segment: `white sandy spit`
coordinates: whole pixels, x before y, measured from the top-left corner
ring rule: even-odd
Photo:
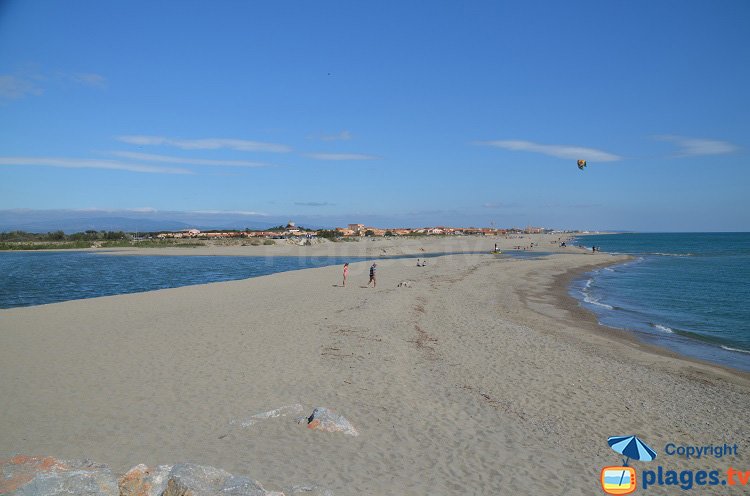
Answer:
[[[571,249],[545,258],[524,260],[481,254],[453,255],[430,259],[428,267],[416,267],[415,259],[378,260],[377,288],[366,288],[368,262],[352,264],[347,288],[341,287],[341,266],[304,270],[245,280],[0,311],[0,457],[18,453],[96,460],[122,472],[139,463],[152,465],[188,462],[213,466],[258,480],[268,489],[312,486],[329,489],[334,495],[429,494],[598,494],[600,468],[622,461],[606,444],[607,436],[637,434],[659,451],[669,441],[713,444],[728,441],[750,450],[747,415],[750,410],[750,382],[745,375],[656,352],[618,332],[603,328],[566,296],[562,276],[618,258]],[[329,407],[347,418],[360,434],[355,436],[304,429],[293,418],[315,406]],[[682,464],[676,468],[726,469],[728,461],[711,458]],[[407,279],[411,287],[396,287]]]

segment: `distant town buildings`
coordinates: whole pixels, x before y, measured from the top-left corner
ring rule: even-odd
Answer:
[[[535,234],[553,231],[542,227],[510,228],[451,227],[441,226],[417,228],[381,228],[369,226],[362,224],[348,224],[346,228],[336,227],[333,231],[340,237],[392,236],[429,235],[464,236],[469,235],[487,236],[513,234]],[[185,238],[208,239],[235,238],[294,238],[301,237],[312,238],[318,236],[318,231],[305,229],[297,226],[291,219],[285,227],[280,226],[271,230],[263,231],[246,230],[242,231],[210,231],[202,232],[197,229],[189,229],[175,232],[158,233],[157,238]]]

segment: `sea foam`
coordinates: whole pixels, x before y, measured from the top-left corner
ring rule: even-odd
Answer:
[[[729,347],[724,345],[719,345],[724,349],[730,351],[743,353],[750,354],[750,350],[746,350]]]
[[[675,332],[670,328],[666,326],[659,324],[651,324],[653,328],[657,329],[666,333],[670,333],[671,334]]]

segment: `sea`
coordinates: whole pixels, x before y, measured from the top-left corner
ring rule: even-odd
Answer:
[[[312,257],[173,256],[154,255],[122,256],[79,251],[56,251],[52,252],[0,252],[0,308],[7,308],[45,304],[78,299],[82,299],[249,278],[287,271],[362,261],[364,258]]]
[[[0,309],[46,304],[79,299],[147,291],[208,283],[243,279],[281,272],[349,263],[387,259],[416,259],[415,255],[403,256],[379,256],[375,258],[349,257],[286,257],[236,256],[154,255],[120,256],[116,254],[104,254],[87,251],[0,251]],[[419,254],[422,259],[451,254],[451,252]]]
[[[569,293],[595,314],[602,325],[632,333],[643,341],[670,349],[683,355],[750,372],[750,233],[624,233],[618,234],[579,236],[574,243],[588,248],[595,246],[603,252],[632,255],[630,261],[587,273],[573,282]]]

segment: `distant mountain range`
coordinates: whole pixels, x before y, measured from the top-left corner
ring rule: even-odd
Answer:
[[[203,230],[242,229],[265,229],[282,224],[286,225],[286,220],[270,220],[263,216],[236,214],[173,212],[101,211],[47,210],[0,210],[0,232],[16,231],[17,230],[36,233],[43,233],[61,230],[68,234],[89,230],[104,231],[144,232],[175,231],[192,228]]]
[[[86,218],[75,218],[56,221],[42,221],[19,223],[0,224],[0,231],[23,231],[35,233],[43,233],[61,230],[69,234],[91,230],[101,231],[152,232],[167,230],[171,231],[187,229],[194,226],[184,223],[165,220],[163,221],[117,217],[105,217],[96,219]]]
[[[351,222],[382,228],[434,226],[438,225],[487,227],[491,222],[479,223],[472,217],[449,211],[421,212],[411,212],[395,215],[366,214],[353,212],[330,215],[322,215],[298,212],[287,216],[262,214],[250,212],[194,211],[162,211],[151,209],[128,210],[100,209],[81,210],[63,209],[56,210],[9,209],[0,211],[0,232],[19,231],[43,233],[61,230],[68,234],[89,230],[106,231],[145,232],[174,231],[193,228],[201,230],[242,230],[246,229],[262,230],[281,225],[286,225],[291,219],[298,226],[310,229],[328,229],[347,226]],[[436,223],[435,216],[442,220]]]

